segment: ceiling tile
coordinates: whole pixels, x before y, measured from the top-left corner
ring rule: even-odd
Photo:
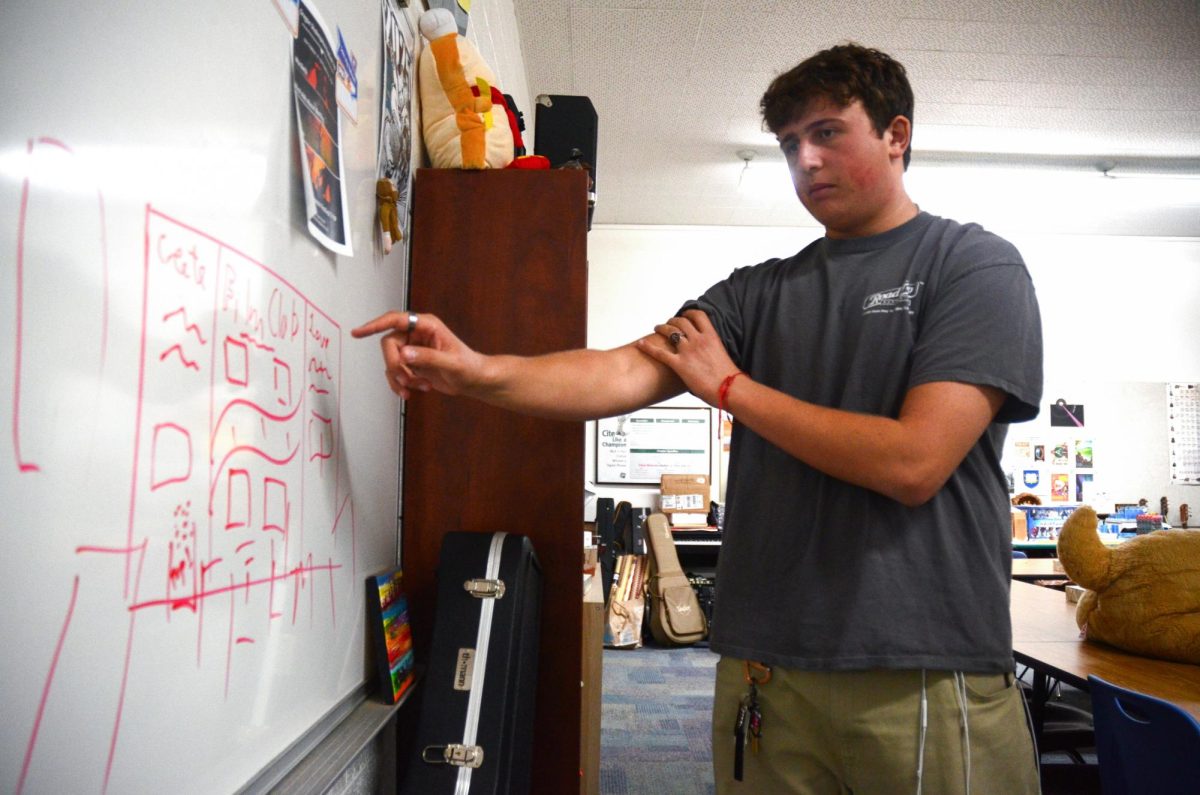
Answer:
[[[591,97],[599,115],[597,223],[651,223],[812,224],[787,185],[772,199],[752,198],[737,190],[738,149],[753,148],[761,162],[782,160],[771,135],[762,130],[757,101],[772,78],[819,49],[849,40],[884,49],[906,65],[917,98],[914,143],[918,154],[937,152],[1087,159],[1118,155],[1200,171],[1200,3],[1195,0],[1100,0],[1084,3],[1071,0],[915,0],[900,5],[874,0],[513,0],[530,93],[580,94]],[[1161,226],[1178,230],[1174,215]]]

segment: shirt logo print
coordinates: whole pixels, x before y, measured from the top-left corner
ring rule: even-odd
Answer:
[[[912,314],[912,303],[923,285],[922,281],[914,282],[905,281],[902,285],[891,289],[878,292],[867,297],[863,303],[863,314],[906,312]]]

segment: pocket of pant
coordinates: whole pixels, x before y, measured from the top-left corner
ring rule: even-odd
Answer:
[[[997,699],[1005,698],[1012,687],[1016,687],[1015,680],[1003,674],[969,674],[964,674],[964,683],[969,697],[976,701],[984,703]]]

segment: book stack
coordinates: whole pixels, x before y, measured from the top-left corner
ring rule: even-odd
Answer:
[[[704,529],[710,526],[708,521],[707,512],[702,514],[698,513],[684,512],[674,512],[666,514],[672,528],[685,529]]]

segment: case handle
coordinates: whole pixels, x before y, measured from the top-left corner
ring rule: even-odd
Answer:
[[[473,596],[480,599],[487,598],[492,598],[499,599],[503,598],[505,591],[505,585],[503,581],[498,579],[494,580],[479,578],[468,580],[464,583],[464,589]]]
[[[433,745],[425,747],[422,752],[422,761],[431,764],[445,764],[460,767],[479,768],[483,762],[484,752],[481,746],[469,746],[461,744],[451,744],[443,746]]]

